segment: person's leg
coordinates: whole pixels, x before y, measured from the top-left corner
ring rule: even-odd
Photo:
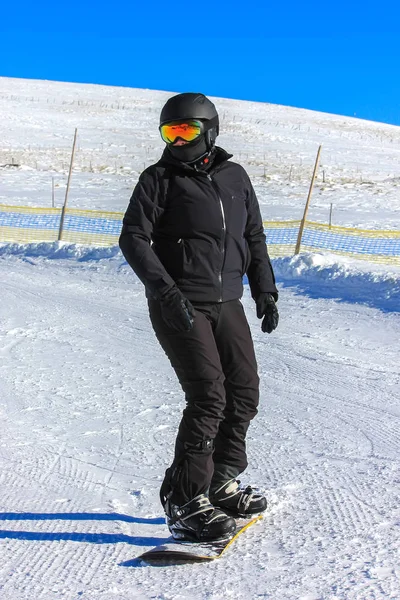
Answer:
[[[179,506],[208,491],[214,468],[213,458],[214,440],[218,432],[225,405],[224,376],[211,322],[203,312],[197,310],[193,328],[190,332],[175,333],[166,327],[160,314],[158,304],[149,301],[150,317],[157,337],[177,375],[186,397],[186,406],[183,413],[176,440],[174,461],[167,471],[161,490],[162,503],[168,498],[174,504]]]
[[[256,416],[259,399],[259,378],[257,372],[257,366],[253,343],[249,326],[241,302],[237,300],[222,304],[220,313],[214,333],[225,379],[226,404],[224,410],[224,418],[220,424],[215,441],[214,461],[215,465],[213,480],[214,486],[223,481],[235,478],[246,469],[247,465],[246,445],[245,440],[250,421]]]
[[[259,380],[253,344],[249,327],[240,301],[233,301],[222,305],[217,327],[214,333],[225,377],[226,403],[224,411],[224,418],[220,424],[218,435],[215,440],[214,471],[209,492],[209,499],[213,505],[235,516],[246,516],[262,512],[267,508],[267,501],[263,494],[258,493],[249,486],[242,488],[236,478],[247,467],[246,436],[250,422],[257,413],[259,398]]]

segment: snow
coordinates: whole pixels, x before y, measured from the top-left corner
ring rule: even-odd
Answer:
[[[0,416],[0,596],[2,600],[116,599],[199,600],[266,598],[273,600],[398,600],[400,596],[400,364],[400,270],[325,254],[306,254],[273,260],[280,291],[280,325],[272,335],[262,334],[247,287],[243,299],[255,344],[261,380],[261,405],[248,434],[249,467],[241,480],[265,488],[270,505],[260,526],[244,535],[225,557],[213,563],[153,568],[133,558],[168,537],[157,492],[169,462],[184,400],[176,378],[151,329],[143,289],[116,247],[94,248],[57,242],[25,245],[0,243]],[[51,202],[51,174],[63,182],[75,125],[81,142],[71,190],[71,206],[124,211],[143,160],[149,164],[160,152],[155,116],[167,94],[144,90],[0,79],[0,164],[15,161],[23,166],[1,169],[0,202],[42,206]],[[226,130],[220,144],[235,152],[252,174],[261,201],[264,218],[297,218],[302,210],[317,145],[322,142],[335,184],[313,197],[312,219],[324,221],[333,197],[337,224],[397,229],[400,204],[398,197],[400,130],[395,127],[269,105],[220,100]],[[289,182],[285,173],[292,162],[297,161],[296,179]],[[83,170],[91,157],[94,174]],[[263,151],[269,179],[263,176]],[[351,182],[340,181],[345,169]],[[120,165],[132,170],[122,174]]]
[[[5,78],[0,78],[0,101],[1,127],[0,165],[16,163],[21,167],[1,168],[0,203],[40,206],[51,206],[52,177],[54,177],[56,206],[63,203],[75,127],[79,129],[69,204],[73,207],[125,211],[129,194],[141,171],[159,158],[164,145],[158,133],[159,110],[171,93],[124,88]],[[322,143],[321,161],[309,215],[311,221],[328,222],[331,202],[333,206],[333,224],[378,229],[398,229],[400,214],[399,192],[400,180],[400,127],[264,103],[237,101],[215,98],[221,121],[221,133],[218,140],[251,174],[266,220],[296,220],[302,216],[318,147]]]

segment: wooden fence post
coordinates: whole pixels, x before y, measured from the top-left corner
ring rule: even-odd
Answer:
[[[71,157],[69,172],[66,191],[64,203],[62,210],[59,230],[58,241],[61,241],[62,239],[63,228],[66,209],[71,178],[73,165],[77,135],[77,129],[76,127],[74,138],[72,150]]]
[[[308,195],[304,211],[303,217],[301,221],[298,236],[295,250],[295,254],[299,254],[300,250],[302,237],[307,215],[310,201],[313,189],[318,167],[319,161],[322,145],[320,145],[318,150],[314,168],[313,175],[311,181]]]

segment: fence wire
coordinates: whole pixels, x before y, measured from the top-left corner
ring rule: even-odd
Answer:
[[[307,221],[303,233],[301,245],[301,252],[326,252],[338,254],[385,264],[400,265],[400,231],[380,230],[365,230],[335,226]],[[272,257],[294,255],[300,221],[292,221],[290,222],[264,222],[265,231],[269,250]]]
[[[333,226],[307,221],[303,232],[301,252],[315,252],[322,251],[388,264],[400,265],[400,231],[366,230]],[[0,242],[10,242],[27,243],[57,241],[61,216],[61,208],[42,208],[0,205]],[[123,213],[67,208],[65,216],[62,241],[97,246],[117,245],[121,229]],[[270,257],[290,256],[294,254],[299,229],[300,221],[280,221],[273,222],[265,221],[264,225]]]

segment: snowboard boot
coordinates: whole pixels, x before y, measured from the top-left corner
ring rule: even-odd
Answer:
[[[230,515],[237,517],[246,517],[263,512],[267,507],[267,500],[261,493],[257,493],[251,486],[244,488],[239,486],[240,480],[232,479],[222,483],[218,488],[214,484],[210,491],[210,501],[212,505],[221,509]]]
[[[167,501],[164,508],[167,516],[167,525],[173,537],[179,540],[186,540],[196,542],[210,542],[229,538],[233,535],[236,529],[236,522],[224,512],[215,508],[210,502],[208,496],[201,494],[182,506],[175,505]]]

